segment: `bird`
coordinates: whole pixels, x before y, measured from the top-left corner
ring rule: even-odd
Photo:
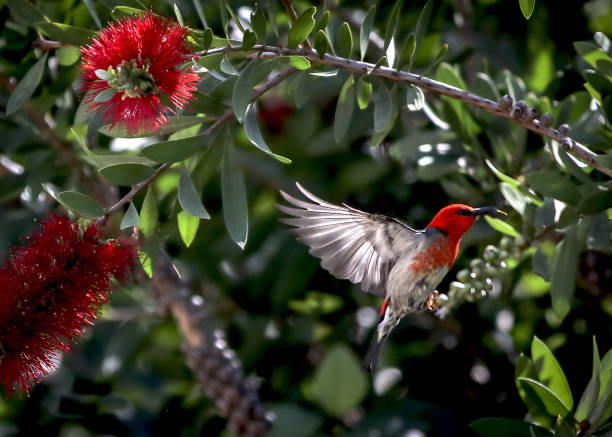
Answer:
[[[307,200],[300,200],[281,190],[280,194],[291,206],[277,204],[278,209],[289,216],[279,220],[288,225],[298,241],[308,246],[310,255],[320,258],[322,267],[339,279],[346,279],[361,286],[362,290],[383,298],[378,325],[364,359],[362,368],[374,373],[385,340],[403,317],[411,313],[434,309],[434,298],[437,294],[436,288],[452,266],[457,256],[462,236],[473,224],[479,216],[506,214],[497,208],[488,206],[476,208],[463,204],[451,204],[441,209],[424,229],[416,230],[400,219],[384,215],[365,212],[345,204],[337,205],[320,199],[296,181],[296,186]]]

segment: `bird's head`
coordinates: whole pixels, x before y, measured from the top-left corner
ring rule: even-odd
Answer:
[[[427,226],[427,228],[434,227],[444,232],[450,237],[458,239],[468,230],[480,215],[491,215],[506,214],[506,213],[494,207],[487,207],[475,208],[462,204],[452,204],[441,209]]]

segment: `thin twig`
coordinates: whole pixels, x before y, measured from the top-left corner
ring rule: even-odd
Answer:
[[[527,118],[516,116],[516,112],[501,107],[498,102],[487,99],[465,90],[416,74],[382,66],[377,67],[371,63],[344,58],[328,54],[321,56],[311,49],[305,48],[290,49],[265,45],[255,45],[251,50],[270,53],[275,53],[279,56],[303,56],[313,63],[335,67],[361,74],[386,78],[398,82],[408,83],[428,91],[455,99],[507,119],[540,135],[556,141],[560,144],[569,152],[590,166],[612,177],[612,170],[596,162],[597,155],[585,146],[579,143],[555,129],[546,127]],[[242,51],[242,47],[238,45],[228,45],[195,54],[201,56],[218,53]]]

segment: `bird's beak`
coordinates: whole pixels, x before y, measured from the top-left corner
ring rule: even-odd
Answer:
[[[494,207],[482,207],[480,208],[475,208],[472,212],[472,214],[476,216],[483,215],[495,216],[496,215],[507,215],[507,213]]]

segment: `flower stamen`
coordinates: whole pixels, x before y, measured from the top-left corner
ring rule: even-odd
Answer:
[[[124,61],[115,68],[109,66],[107,72],[109,77],[106,81],[110,87],[115,89],[122,93],[121,97],[123,101],[127,98],[139,98],[151,95],[157,95],[160,91],[154,76],[150,72],[151,61],[145,60],[140,67],[135,59],[129,61]]]

